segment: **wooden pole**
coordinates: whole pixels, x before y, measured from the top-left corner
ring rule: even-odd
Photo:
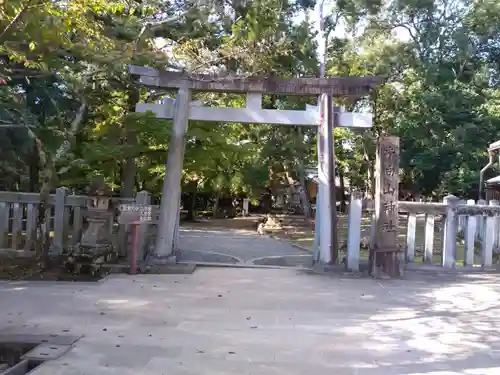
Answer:
[[[175,259],[174,255],[176,240],[175,240],[181,190],[181,181],[185,143],[185,138],[188,126],[189,110],[189,105],[191,98],[191,90],[186,86],[180,88],[176,97],[171,138],[170,141],[166,166],[166,173],[163,187],[155,251],[150,257],[150,263],[163,264]]]

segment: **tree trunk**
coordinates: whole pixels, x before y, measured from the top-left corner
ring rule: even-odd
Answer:
[[[197,216],[196,205],[196,197],[197,189],[193,191],[192,196],[192,201],[191,206],[188,207],[188,208],[192,214],[193,220],[194,221],[196,221]]]
[[[120,163],[117,163],[117,165],[113,167],[112,172],[113,180],[113,184],[117,186],[120,186],[121,178],[121,172],[120,174],[121,167]]]
[[[185,202],[185,209],[187,209],[187,215],[185,219],[188,221],[195,221],[196,219],[196,213],[195,209],[196,197],[197,188],[198,184],[197,181],[191,181],[188,185],[188,192]]]
[[[311,213],[312,213],[308,190],[307,188],[304,169],[302,163],[300,163],[297,169],[298,169],[299,182],[300,186],[300,195],[301,203],[304,215],[306,219],[311,218]]]
[[[133,197],[134,188],[135,182],[136,166],[135,157],[127,157],[123,165],[122,170],[122,187],[120,193],[120,197]]]
[[[56,165],[57,161],[67,154],[74,145],[77,130],[84,119],[87,108],[87,102],[83,99],[81,105],[72,123],[66,140],[61,145],[55,154],[53,158],[45,152],[43,143],[31,129],[27,127],[28,134],[35,142],[41,167],[43,168],[42,172],[43,180],[40,191],[40,201],[36,226],[37,239],[35,242],[35,250],[41,260],[42,268],[48,264],[50,251],[50,234],[45,221],[45,210],[48,206],[48,199],[51,191],[55,186],[61,171],[56,171]]]
[[[302,208],[302,212],[306,218],[311,217],[311,207],[307,191],[305,180],[305,174],[303,166],[299,163],[296,168],[298,176],[300,203]],[[292,193],[296,193],[296,189],[295,185],[297,180],[293,174],[290,166],[286,162],[283,167],[284,167],[286,178]]]
[[[135,190],[138,192],[142,190],[142,186],[141,186],[140,182],[136,176],[134,179]]]
[[[122,187],[120,193],[120,197],[133,197],[136,173],[137,170],[136,165],[136,160],[135,156],[127,156],[124,161],[122,172]],[[129,112],[134,112],[136,103],[139,101],[139,92],[134,88],[130,88],[128,94],[127,106]],[[130,149],[137,145],[137,136],[133,132],[126,129],[126,142]]]
[[[300,187],[300,195],[302,208],[305,218],[308,219],[312,217],[312,212],[310,199],[309,192],[306,182],[306,178],[304,168],[304,163],[303,161],[304,157],[304,153],[301,151],[297,161],[297,166],[296,171],[298,176]],[[304,137],[301,126],[296,127],[298,143],[303,146],[304,141]],[[302,146],[298,149],[302,150]]]
[[[220,192],[216,192],[214,203],[212,209],[212,214],[213,218],[217,218],[219,205],[219,202],[221,194]]]
[[[341,196],[340,209],[342,213],[346,213],[346,204],[347,198],[345,190],[345,178],[344,173],[342,168],[338,168],[338,172],[340,183],[340,194]]]
[[[35,192],[39,190],[39,180],[40,174],[39,157],[37,149],[36,144],[34,144],[33,147],[30,157],[29,168],[29,191],[31,192]]]
[[[277,178],[276,173],[273,168],[274,167],[269,167],[269,183],[272,199],[276,203],[278,199],[279,190],[278,188],[279,182]]]

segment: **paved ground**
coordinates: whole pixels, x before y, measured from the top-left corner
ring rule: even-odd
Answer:
[[[313,260],[311,253],[297,248],[284,241],[279,241],[266,236],[255,235],[255,231],[241,231],[207,230],[181,229],[179,246],[180,252],[180,259],[187,261],[199,261],[229,263],[260,263],[284,265],[293,265]]]
[[[114,276],[100,283],[0,283],[0,333],[28,330],[32,332],[84,334],[69,353],[36,369],[31,375],[216,375],[297,375],[301,374],[330,375],[491,375],[500,373],[500,285],[498,277],[489,276],[469,278],[437,277],[410,272],[405,280],[379,281],[336,276],[307,274],[293,269],[240,269],[203,268],[190,275],[170,275]]]

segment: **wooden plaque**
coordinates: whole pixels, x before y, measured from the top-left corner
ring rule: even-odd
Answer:
[[[119,209],[118,224],[136,224],[147,223],[152,222],[153,218],[153,206],[149,205],[144,205],[132,203],[130,204],[124,204],[120,205]]]

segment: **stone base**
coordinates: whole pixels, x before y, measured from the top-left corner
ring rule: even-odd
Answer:
[[[393,277],[404,277],[404,268],[405,264],[402,258],[402,252],[399,248],[383,249],[376,249],[370,249],[370,268],[372,277],[385,279]]]
[[[143,273],[154,274],[192,274],[196,268],[196,264],[170,264],[166,265],[161,265],[147,266]]]
[[[83,275],[87,274],[95,276],[102,276],[102,272],[103,266],[109,263],[117,261],[117,255],[113,246],[109,243],[102,243],[97,245],[97,247],[90,247],[83,245],[77,245],[73,248],[69,249],[68,254],[64,258],[64,266],[67,271],[76,275]]]
[[[166,265],[175,265],[177,262],[177,257],[173,254],[165,256],[160,257],[155,255],[156,254],[148,254],[146,261],[147,266]]]

